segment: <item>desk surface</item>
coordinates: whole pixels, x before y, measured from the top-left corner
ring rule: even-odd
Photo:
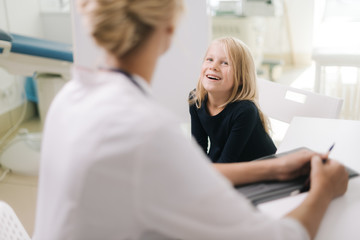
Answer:
[[[321,224],[315,240],[337,240],[341,239],[352,240],[359,240],[360,238],[359,218],[360,212],[360,176],[349,180],[348,190],[345,195],[332,201],[325,215]],[[258,205],[259,210],[275,218],[279,218],[285,215],[299,205],[306,196],[306,193],[277,200]]]
[[[322,152],[326,152],[331,145],[335,142],[336,144],[329,157],[337,160],[359,172],[360,172],[360,121],[312,118],[296,117],[292,121],[284,138],[278,149],[278,153],[301,147],[307,147],[316,151]],[[345,195],[334,200],[327,211],[321,224],[315,240],[336,240],[340,239],[355,240],[360,239],[360,230],[358,220],[360,213],[360,176],[349,180],[348,190]],[[265,203],[258,206],[261,211],[275,218],[281,217],[299,205],[306,196],[306,193],[299,195]]]
[[[278,153],[301,147],[307,147],[315,151],[321,152],[325,153],[333,143],[336,143],[330,155],[330,158],[334,159],[359,172],[360,172],[360,121],[333,119],[312,118],[300,117],[295,117],[292,121],[281,144],[278,149]]]

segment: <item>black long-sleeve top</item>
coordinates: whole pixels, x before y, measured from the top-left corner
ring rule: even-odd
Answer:
[[[253,160],[276,152],[276,148],[272,140],[265,130],[260,119],[258,110],[256,106],[252,101],[244,100],[228,104],[220,113],[214,116],[209,115],[206,108],[206,98],[199,110],[195,105],[190,105],[191,125],[191,131],[193,136],[204,151],[214,163],[223,163],[240,162]],[[208,137],[210,140],[209,152],[208,149]]]

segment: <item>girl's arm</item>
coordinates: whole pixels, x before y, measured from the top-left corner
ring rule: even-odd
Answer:
[[[234,163],[217,163],[213,164],[216,169],[231,181],[233,185],[238,185],[256,182],[258,181],[275,180],[287,180],[292,179],[305,174],[309,172],[309,163],[312,156],[317,154],[309,150],[304,149],[280,157],[271,159],[255,161]]]

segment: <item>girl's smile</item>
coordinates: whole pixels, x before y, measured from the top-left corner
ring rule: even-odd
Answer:
[[[224,45],[218,42],[213,42],[210,46],[206,54],[206,56],[202,65],[201,78],[202,83],[204,87],[209,94],[214,94],[219,93],[223,94],[226,93],[230,93],[234,84],[233,73],[232,67],[229,61]]]

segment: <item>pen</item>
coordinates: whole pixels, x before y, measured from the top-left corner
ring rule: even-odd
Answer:
[[[310,188],[310,175],[306,180],[301,189],[300,188],[300,193],[302,193],[308,191]],[[333,148],[334,148],[335,144],[334,142],[329,149],[326,155],[326,158],[322,159],[322,162],[325,164],[327,161],[329,155]]]
[[[323,163],[326,163],[329,155],[333,148],[334,148],[335,144],[334,142],[329,149],[327,153],[327,157],[323,159],[322,160]]]

